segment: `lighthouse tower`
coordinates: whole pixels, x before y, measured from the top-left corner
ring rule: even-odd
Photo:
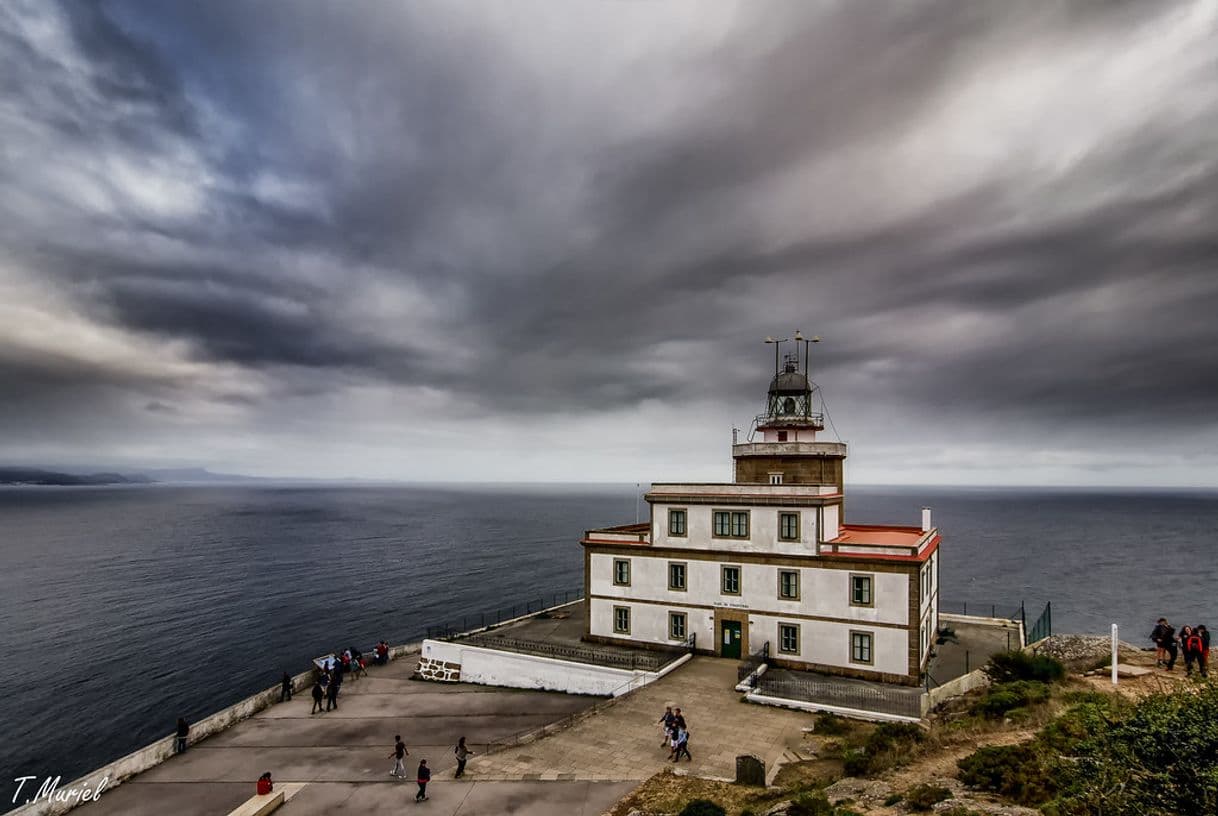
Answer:
[[[841,442],[818,441],[817,434],[824,430],[824,415],[815,405],[816,388],[808,376],[808,361],[810,345],[819,341],[819,337],[805,338],[797,331],[794,337],[794,352],[780,357],[781,345],[792,340],[767,338],[766,342],[775,346],[775,371],[768,390],[765,412],[755,418],[747,443],[733,444],[734,482],[741,484],[812,484],[835,485],[840,493],[844,488],[843,464],[847,454],[846,445]]]

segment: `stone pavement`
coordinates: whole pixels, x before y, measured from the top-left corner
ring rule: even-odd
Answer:
[[[487,742],[553,722],[596,703],[595,698],[467,685],[443,685],[408,680],[417,659],[403,658],[385,667],[372,667],[370,677],[344,683],[338,711],[310,716],[311,698],[304,692],[288,703],[277,704],[104,793],[99,800],[73,812],[89,816],[139,816],[171,813],[177,816],[223,816],[253,794],[257,777],[270,770],[279,788],[291,783],[307,783],[276,813],[291,816],[331,813],[338,806],[345,813],[378,813],[413,803],[416,784],[389,776],[393,763],[389,756],[395,734],[402,734],[411,752],[406,764],[411,778],[419,758],[427,758],[435,776],[426,805],[430,813],[460,816],[516,813],[561,816],[597,816],[632,789],[635,783],[487,781],[452,781],[453,746],[462,735],[477,753],[470,766],[481,759]]]
[[[668,700],[680,706],[689,726],[692,762],[682,760],[678,767],[700,776],[734,778],[736,755],[750,752],[764,759],[769,773],[786,750],[799,748],[803,739],[802,728],[813,725],[812,715],[742,702],[740,693],[735,691],[737,661],[698,656],[668,675],[558,733],[469,762],[466,774],[477,780],[644,780],[667,765],[658,722]]]

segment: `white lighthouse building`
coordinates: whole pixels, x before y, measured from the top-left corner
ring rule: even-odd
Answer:
[[[584,535],[586,640],[672,648],[693,639],[697,651],[739,659],[768,647],[770,662],[781,666],[911,685],[918,683],[928,661],[938,621],[938,533],[925,509],[919,526],[845,524],[843,464],[847,454],[845,443],[817,439],[824,429],[823,414],[816,410],[816,388],[807,376],[809,342],[796,333],[796,352],[779,362],[779,341],[775,341],[775,369],[763,414],[756,417],[747,442],[733,443],[734,481],[726,483],[653,483],[645,497],[650,509],[650,522],[588,531]]]

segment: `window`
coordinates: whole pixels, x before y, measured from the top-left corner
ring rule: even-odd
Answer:
[[[794,624],[779,624],[778,629],[778,650],[783,653],[797,654],[800,652],[799,639],[799,626]]]
[[[863,632],[850,632],[851,644],[851,662],[866,664],[873,664],[873,639],[871,633]]]
[[[628,607],[614,606],[614,620],[613,627],[615,633],[630,634],[630,610]]]
[[[748,537],[749,533],[749,517],[747,512],[733,512],[731,515],[731,536],[742,538]]]
[[[615,559],[613,563],[613,583],[617,586],[630,586],[631,582],[630,569],[630,560]]]
[[[781,485],[783,482],[783,473],[769,473],[769,483],[772,485]]]
[[[687,536],[687,519],[686,510],[682,509],[669,509],[669,535],[674,536]]]
[[[736,566],[723,566],[721,569],[721,585],[723,594],[736,595],[740,595],[740,567]]]
[[[779,514],[779,536],[781,540],[788,541],[798,541],[800,537],[800,517],[798,513],[792,513],[784,512]]]
[[[686,563],[670,562],[668,566],[668,589],[678,591],[685,591],[687,587],[686,584]]]
[[[784,442],[788,441],[788,431],[777,431],[777,442]]]
[[[780,570],[778,574],[778,595],[780,599],[789,600],[799,600],[799,575],[798,571]]]
[[[686,613],[669,612],[669,638],[675,640],[683,640],[686,638],[687,626],[687,618]]]
[[[855,606],[871,607],[874,606],[874,600],[872,588],[872,576],[852,574],[850,578],[851,589],[850,590],[850,605]]]
[[[715,537],[747,538],[749,534],[749,513],[745,511],[713,511],[713,533]]]

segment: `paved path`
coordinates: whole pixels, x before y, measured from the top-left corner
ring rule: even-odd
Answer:
[[[552,736],[471,761],[466,775],[478,780],[644,780],[666,765],[667,748],[660,748],[661,734],[657,723],[667,701],[673,701],[682,708],[690,729],[692,762],[682,761],[680,767],[700,776],[735,778],[735,756],[749,752],[763,758],[770,772],[786,748],[798,749],[803,739],[802,727],[812,726],[812,715],[742,702],[740,693],[735,692],[737,661],[697,656],[662,679],[631,694],[613,705]]]
[[[371,677],[344,683],[338,711],[311,716],[311,700],[306,692],[288,703],[275,705],[102,795],[101,799],[73,812],[88,816],[223,816],[254,793],[255,781],[263,771],[271,771],[278,786],[307,782],[277,813],[286,816],[341,813],[381,813],[412,805],[417,786],[388,776],[393,764],[388,758],[395,734],[402,734],[410,749],[407,768],[411,776],[419,758],[427,758],[436,773],[426,811],[442,815],[536,814],[542,816],[597,816],[632,789],[634,783],[550,782],[452,780],[453,746],[461,735],[481,754],[482,743],[547,724],[595,703],[595,698],[464,685],[445,685],[408,680],[416,660],[403,658],[385,667],[373,667]]]

